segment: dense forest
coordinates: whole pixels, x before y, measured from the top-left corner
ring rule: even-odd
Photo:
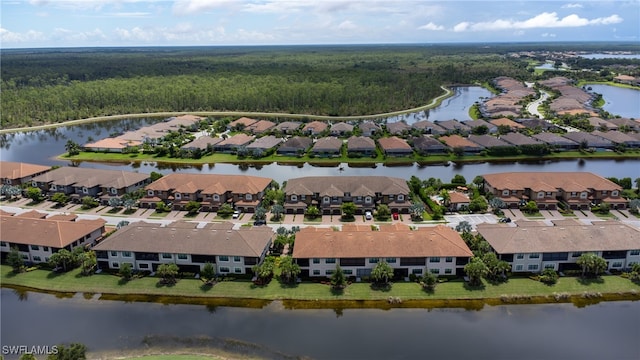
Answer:
[[[432,46],[420,45],[258,47],[110,48],[2,50],[2,128],[58,122],[95,116],[168,111],[251,111],[343,116],[372,114],[406,109],[423,105],[442,93],[440,85],[482,83],[498,76],[509,76],[524,80],[531,76],[527,61],[506,56],[508,51],[519,51],[518,46],[469,44]],[[545,44],[528,44],[524,49],[545,49]]]

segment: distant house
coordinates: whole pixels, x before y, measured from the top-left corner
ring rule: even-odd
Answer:
[[[416,137],[412,139],[413,147],[418,153],[422,155],[431,154],[445,153],[450,149],[439,141],[427,135],[424,135],[420,137]]]
[[[29,183],[33,177],[43,174],[52,169],[50,168],[52,167],[33,164],[18,162],[0,161],[0,180],[2,184],[16,186]]]
[[[431,121],[427,120],[424,120],[413,123],[411,126],[413,130],[414,129],[421,131],[424,134],[440,135],[445,134],[447,130],[438,125]]]
[[[327,137],[325,138],[321,138],[317,140],[312,148],[311,153],[317,156],[324,157],[328,157],[341,156],[341,152],[343,144],[343,141],[335,137]]]
[[[467,126],[471,129],[470,132],[474,133],[474,130],[484,126],[487,130],[488,135],[489,134],[493,134],[497,133],[497,126],[494,125],[488,122],[481,119],[479,119],[475,120],[463,121],[462,123]]]
[[[286,121],[278,124],[272,128],[272,130],[282,132],[280,133],[287,134],[291,134],[298,130],[302,124],[299,122]]]
[[[447,134],[460,134],[465,135],[469,133],[471,128],[464,124],[455,120],[447,120],[445,121],[435,121],[435,124],[439,125],[440,127],[444,128]]]
[[[198,138],[193,141],[186,144],[181,147],[181,149],[190,150],[194,150],[198,149],[204,151],[208,150],[209,148],[214,149],[215,145],[223,141],[223,139],[218,137],[213,137],[206,135]]]
[[[606,120],[602,119],[598,117],[590,117],[589,119],[588,117],[589,124],[593,126],[595,130],[604,130],[606,131],[611,130],[618,130],[618,126],[617,125]]]
[[[370,121],[366,121],[359,124],[358,123],[358,127],[362,133],[363,137],[364,136],[370,137],[376,134],[381,132],[381,128],[377,125],[374,123]]]
[[[390,156],[405,156],[412,155],[413,151],[410,145],[403,139],[394,136],[387,138],[382,138],[378,139],[378,143],[385,155]]]
[[[27,263],[47,263],[52,255],[62,249],[70,251],[76,247],[95,244],[105,233],[105,221],[101,219],[89,220],[63,220],[62,218],[52,219],[29,217],[9,216],[3,213],[0,217],[0,252],[3,263],[12,247],[17,247],[23,260]]]
[[[468,209],[471,200],[470,200],[469,196],[464,193],[456,191],[450,191],[449,194],[450,198],[449,203],[449,211],[459,211],[464,209]]]
[[[180,222],[165,227],[143,222],[136,222],[120,229],[94,247],[99,268],[118,270],[126,263],[130,263],[134,271],[156,271],[160,264],[176,264],[182,272],[200,273],[206,263],[212,264],[219,275],[252,274],[252,267],[262,263],[276,234],[268,227],[251,227],[234,230],[225,224],[211,224],[201,229],[197,229],[194,223]]]
[[[232,122],[227,125],[227,130],[235,130],[239,129],[242,130],[253,124],[257,122],[258,120],[253,119],[245,117],[242,117]]]
[[[375,141],[369,137],[363,136],[351,136],[347,141],[347,152],[349,156],[359,155],[374,156],[376,155],[376,148]]]
[[[640,121],[627,118],[614,118],[612,119],[606,120],[618,126],[618,129],[622,131],[624,127],[627,131],[634,131],[639,132],[640,130]]]
[[[350,124],[343,122],[339,122],[337,123],[332,125],[330,129],[330,134],[333,136],[344,136],[348,133],[352,133],[354,128],[354,126]]]
[[[250,152],[259,151],[266,152],[275,148],[283,141],[281,138],[277,138],[272,135],[268,135],[270,136],[265,136],[257,139],[248,145],[246,146],[247,150],[252,151]]]
[[[261,120],[259,121],[254,123],[246,127],[245,130],[253,134],[262,134],[276,126],[277,125],[273,122],[266,120]]]
[[[640,78],[632,77],[634,76],[624,75],[619,75],[615,77],[614,76],[614,81],[619,83],[633,85],[640,85]]]
[[[615,144],[621,144],[627,147],[632,148],[636,148],[640,147],[640,140],[636,139],[629,135],[615,130],[611,131],[602,132],[602,131],[597,130],[590,133],[591,134],[602,138],[606,140],[610,141]]]
[[[538,129],[544,131],[554,131],[560,129],[556,125],[549,121],[544,120],[540,119],[517,119],[516,121],[527,128],[534,130]]]
[[[504,126],[508,127],[511,131],[515,131],[526,128],[525,126],[507,118],[503,117],[498,119],[490,120],[489,122],[495,126],[499,128],[500,126]]]
[[[441,136],[438,140],[445,143],[449,148],[453,149],[458,148],[462,148],[465,153],[478,153],[484,149],[482,146],[458,135],[451,135],[449,136]]]
[[[585,132],[570,132],[562,135],[562,136],[579,144],[579,145],[586,144],[588,148],[593,148],[599,150],[612,149],[615,145],[610,141],[605,139]]]
[[[402,121],[388,123],[384,126],[386,126],[388,132],[392,135],[400,135],[409,132],[410,128],[410,126],[406,124],[406,123]]]
[[[303,133],[306,134],[316,136],[327,130],[329,126],[326,122],[318,121],[312,121],[304,126],[302,130]]]
[[[557,135],[552,133],[545,132],[541,133],[532,135],[532,138],[536,139],[542,142],[561,150],[573,150],[578,149],[580,145],[574,141]]]
[[[513,145],[502,140],[494,136],[488,135],[469,135],[468,140],[469,140],[485,148],[502,147],[513,147]]]
[[[214,145],[214,150],[221,152],[233,152],[237,151],[238,147],[246,146],[255,139],[255,136],[249,135],[242,133],[240,133],[223,140]]]
[[[515,146],[536,145],[542,144],[537,140],[533,138],[527,136],[520,133],[509,133],[500,136],[500,139],[510,144]]]
[[[306,153],[313,143],[312,139],[307,137],[292,137],[286,141],[278,148],[277,153],[281,155],[297,155]]]
[[[107,152],[122,153],[128,150],[142,145],[142,141],[131,140],[127,140],[116,138],[106,138],[94,142],[88,143],[82,146],[85,151],[100,152]]]

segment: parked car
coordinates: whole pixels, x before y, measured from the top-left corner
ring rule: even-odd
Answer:
[[[267,225],[266,224],[266,220],[262,219],[263,220],[255,220],[253,224],[255,226]]]
[[[509,223],[513,220],[510,219],[512,218],[507,217],[499,219],[499,222],[504,223]]]
[[[366,211],[365,214],[365,219],[368,220],[372,220],[373,216],[372,218],[372,212],[370,211]]]
[[[232,218],[234,219],[238,219],[240,215],[240,211],[237,210],[233,212]]]
[[[399,214],[397,213],[393,213],[392,216],[393,220],[398,220],[399,218]]]

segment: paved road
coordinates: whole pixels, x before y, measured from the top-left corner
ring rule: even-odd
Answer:
[[[476,225],[482,223],[491,223],[493,224],[498,222],[498,218],[492,214],[456,214],[452,215],[445,215],[444,217],[447,222],[447,226],[454,228],[461,222],[466,221],[475,229]]]
[[[550,95],[546,92],[545,91],[541,91],[541,97],[527,105],[527,111],[532,115],[542,119],[543,117],[541,113],[540,113],[538,109],[541,104],[548,99]]]

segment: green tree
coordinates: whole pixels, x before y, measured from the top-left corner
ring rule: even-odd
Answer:
[[[37,359],[33,354],[25,353],[26,354],[22,354],[19,358],[19,360],[37,360]]]
[[[634,282],[640,282],[640,263],[634,263],[631,268],[631,270],[628,275],[630,280]]]
[[[194,215],[198,213],[202,206],[203,205],[199,202],[195,201],[189,201],[185,206],[185,211],[186,209],[189,215]]]
[[[466,185],[466,181],[465,177],[459,174],[457,174],[452,178],[451,182],[452,184],[465,185]]]
[[[422,217],[425,210],[425,208],[424,204],[420,203],[414,203],[410,206],[409,210],[411,217],[413,221],[418,221],[422,220]]]
[[[232,215],[234,211],[233,206],[230,204],[226,203],[221,205],[217,212],[221,217],[227,217]]]
[[[57,345],[57,354],[48,354],[47,360],[86,360],[86,351],[87,349],[85,345],[78,343],[73,343],[67,346],[63,344]]]
[[[488,209],[488,204],[485,198],[481,196],[480,196],[473,198],[470,202],[469,207],[469,211],[473,213],[484,212]]]
[[[80,264],[82,269],[82,274],[86,276],[91,275],[97,266],[97,260],[95,252],[91,250],[92,251],[86,251],[79,255],[77,260]]]
[[[80,147],[78,144],[71,140],[68,140],[65,145],[65,149],[68,153],[69,157],[70,156],[78,155],[80,152]]]
[[[371,272],[371,276],[374,281],[378,284],[383,285],[388,285],[389,281],[393,278],[394,273],[393,269],[387,262],[383,260],[378,262],[374,267]]]
[[[451,197],[449,191],[445,189],[442,189],[439,194],[441,201],[442,207],[446,210],[448,210],[450,206]]]
[[[267,210],[263,207],[260,206],[255,209],[254,218],[257,220],[265,220],[266,218]]]
[[[69,251],[65,249],[60,249],[59,251],[51,255],[49,259],[49,262],[52,266],[57,268],[62,267],[65,272],[72,266],[74,265],[76,260],[73,254]]]
[[[476,188],[480,189],[483,187],[484,183],[484,179],[482,176],[478,175],[479,176],[475,176],[473,180],[473,184],[477,187]]]
[[[535,201],[528,201],[525,206],[522,207],[522,211],[523,211],[529,214],[533,214],[539,212],[538,207]]]
[[[119,209],[124,203],[124,202],[121,198],[117,197],[113,197],[108,200],[108,205],[113,208],[115,209]]]
[[[99,202],[97,200],[90,196],[84,196],[81,200],[83,210],[84,209],[89,209],[97,207],[99,204]]]
[[[308,206],[305,212],[305,215],[310,219],[314,219],[320,216],[320,212],[317,206],[313,205],[309,205],[311,206]]]
[[[557,283],[559,276],[553,268],[545,268],[542,272],[540,276],[540,281],[546,284],[551,285]]]
[[[354,217],[356,210],[356,205],[352,202],[346,202],[341,205],[342,219],[345,220],[349,221],[354,219]]]
[[[281,276],[282,280],[288,283],[294,282],[301,271],[299,265],[294,262],[291,256],[280,257],[280,262],[279,266],[281,271]]]
[[[150,179],[153,183],[154,182],[160,179],[160,178],[164,176],[160,173],[153,171],[150,174]]]
[[[7,256],[7,264],[11,266],[14,273],[19,273],[23,271],[24,267],[24,260],[23,260],[18,248],[14,246],[10,250]]]
[[[59,206],[63,206],[68,203],[69,199],[69,198],[66,194],[59,192],[54,194],[51,197],[51,201],[52,201],[58,204]]]
[[[273,215],[275,221],[279,221],[284,213],[285,209],[284,208],[281,204],[275,203],[271,208],[271,212]]]
[[[488,271],[486,275],[489,280],[496,281],[502,278],[504,278],[505,272],[510,270],[510,265],[505,261],[498,259],[494,252],[486,252],[482,257],[482,261],[487,267]]]
[[[333,289],[340,290],[345,288],[347,283],[346,278],[343,271],[340,266],[337,264],[334,272],[331,277],[331,286]]]
[[[598,277],[600,273],[604,272],[607,268],[607,264],[605,259],[593,253],[584,253],[577,259],[576,264],[580,266],[582,270],[582,277],[584,277],[588,274],[593,276]]]
[[[208,262],[204,264],[204,266],[200,273],[201,278],[205,281],[205,283],[210,285],[215,279],[216,274],[215,271],[214,265]]]
[[[456,231],[461,233],[465,232],[469,233],[472,231],[472,227],[470,223],[467,221],[462,221],[460,222],[459,222],[455,229]]]
[[[177,275],[178,275],[179,269],[177,265],[173,263],[167,264],[160,264],[157,269],[156,273],[161,279],[161,284],[175,284]]]
[[[482,277],[486,276],[489,270],[482,260],[481,258],[475,256],[471,258],[469,263],[464,266],[464,270],[467,275],[469,279],[469,284],[472,286],[478,286],[482,284]]]
[[[376,209],[376,218],[381,221],[387,220],[391,217],[391,212],[387,204],[379,204]]]
[[[260,284],[266,284],[270,281],[274,274],[275,262],[275,258],[271,256],[266,257],[262,263],[252,266],[252,270]]]
[[[42,192],[40,188],[32,187],[28,187],[25,194],[27,198],[31,199],[32,201],[36,203],[42,201],[43,197],[42,196]]]
[[[131,279],[133,275],[133,271],[132,266],[130,263],[123,263],[120,267],[119,274],[123,279],[127,281]]]
[[[427,269],[425,269],[425,272],[421,280],[421,284],[423,288],[424,289],[428,291],[433,291],[435,288],[437,284],[437,276],[433,273]]]

